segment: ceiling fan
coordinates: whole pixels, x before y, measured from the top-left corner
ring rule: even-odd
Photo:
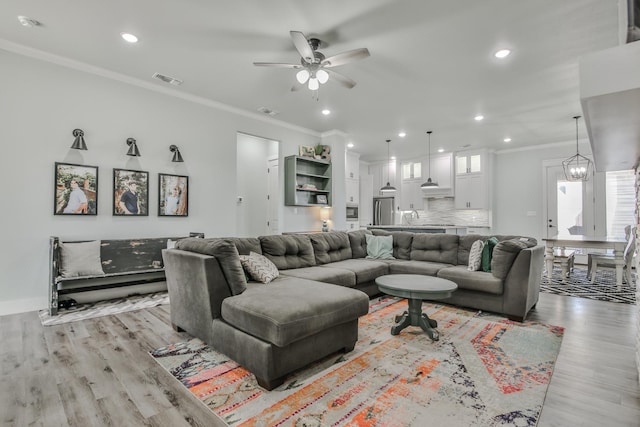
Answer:
[[[302,85],[308,82],[308,88],[314,91],[319,89],[320,84],[326,83],[330,77],[343,86],[350,89],[356,85],[355,81],[348,77],[334,71],[331,68],[368,57],[370,54],[367,48],[363,48],[347,51],[328,57],[316,49],[323,43],[317,38],[307,38],[302,32],[296,31],[290,31],[290,35],[296,49],[301,56],[300,64],[257,62],[253,65],[260,66],[286,68],[298,69],[296,76],[297,81]],[[301,86],[293,85],[292,90],[296,90]]]

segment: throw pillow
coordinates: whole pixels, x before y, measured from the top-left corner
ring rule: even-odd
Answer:
[[[249,255],[240,255],[240,261],[244,269],[248,272],[252,279],[264,283],[268,283],[270,282],[279,276],[279,272],[274,263],[264,256],[251,251]]]
[[[491,272],[491,263],[493,252],[494,247],[498,244],[498,239],[495,237],[490,237],[485,243],[483,248],[482,255],[482,271],[487,272]]]
[[[366,236],[367,254],[366,259],[395,259],[393,256],[393,236],[375,236],[367,234]]]
[[[469,256],[468,271],[479,271],[481,268],[482,254],[484,246],[484,242],[481,240],[476,240],[472,245],[470,249]]]
[[[103,275],[105,274],[102,268],[100,254],[101,241],[91,241],[87,242],[67,243],[61,242],[59,246],[60,251],[59,266],[59,271],[62,277],[68,278],[71,277],[88,276]]]

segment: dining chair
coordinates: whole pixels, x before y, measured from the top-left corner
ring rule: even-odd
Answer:
[[[633,258],[635,254],[636,238],[636,227],[626,226],[625,229],[625,235],[627,242],[623,257],[624,263],[623,267],[624,271],[624,276],[623,278],[630,287],[632,283],[631,274]],[[613,254],[604,254],[588,253],[588,269],[587,274],[592,284],[595,283],[595,278],[598,268],[615,268],[615,261]]]

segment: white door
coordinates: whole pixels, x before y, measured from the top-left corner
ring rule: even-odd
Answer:
[[[545,223],[546,237],[552,237],[558,235],[581,235],[594,236],[594,213],[595,209],[593,198],[593,176],[587,181],[568,181],[565,177],[562,166],[548,165],[545,172],[546,184],[546,219]]]
[[[268,160],[267,175],[268,181],[267,204],[267,234],[280,234],[279,223],[279,193],[278,189],[279,175],[278,159]]]

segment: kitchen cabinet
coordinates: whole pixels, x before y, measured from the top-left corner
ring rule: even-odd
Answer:
[[[346,151],[345,172],[345,179],[359,179],[360,174],[359,171],[359,162],[360,154],[352,151]]]
[[[346,204],[358,204],[360,201],[359,193],[360,187],[360,179],[345,179],[346,189]]]
[[[455,209],[488,209],[488,190],[484,182],[484,175],[467,175],[465,176],[456,176],[456,182],[455,205]]]
[[[359,221],[355,220],[351,221],[346,221],[347,225],[347,231],[351,231],[356,230],[360,228]]]
[[[331,206],[332,198],[332,174],[331,163],[324,160],[294,155],[285,158],[285,206]],[[327,203],[321,202],[323,198]]]
[[[483,152],[469,152],[471,153],[457,154],[456,157],[456,175],[461,175],[477,173],[483,173]]]
[[[487,150],[479,150],[479,151],[456,153],[455,199],[455,209],[468,209],[491,210],[491,206],[492,202],[491,195],[492,188],[491,181],[492,174],[491,167],[493,156]]]
[[[402,181],[409,181],[422,178],[422,161],[417,161],[415,162],[403,162],[401,165],[401,177]]]
[[[422,181],[412,180],[414,181],[403,181],[401,185],[400,200],[400,210],[404,211],[415,210],[424,210],[424,196],[421,187]]]

